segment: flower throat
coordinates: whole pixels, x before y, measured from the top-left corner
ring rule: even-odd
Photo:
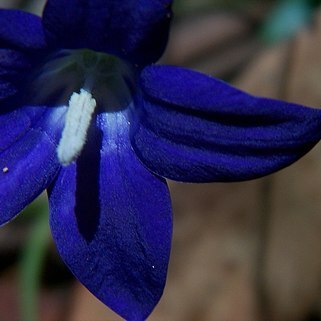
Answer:
[[[34,96],[38,104],[47,104],[57,106],[68,106],[65,119],[65,123],[61,138],[57,150],[57,154],[59,161],[62,165],[67,166],[76,160],[81,153],[87,139],[88,130],[95,113],[104,112],[112,112],[127,108],[132,100],[132,94],[134,90],[135,76],[135,68],[126,62],[114,56],[83,49],[84,50],[64,50],[50,57],[33,78],[32,84],[32,88],[38,88]]]

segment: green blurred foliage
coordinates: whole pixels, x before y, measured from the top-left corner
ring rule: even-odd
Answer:
[[[24,212],[27,216],[23,215],[23,217],[29,217],[33,219],[31,227],[29,231],[29,237],[22,250],[21,257],[19,264],[19,284],[20,304],[19,309],[21,321],[38,321],[38,297],[40,286],[41,277],[46,255],[48,250],[50,237],[50,232],[48,220],[48,212],[49,214],[48,204],[42,195],[27,208]]]
[[[274,43],[282,41],[293,36],[301,29],[311,21],[313,13],[313,4],[308,0],[281,0],[283,1],[278,1],[267,16],[264,22],[260,31],[260,35],[264,41],[270,43]],[[316,1],[314,5],[317,5]]]

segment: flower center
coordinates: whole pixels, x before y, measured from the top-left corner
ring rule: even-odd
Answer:
[[[89,127],[96,105],[96,100],[92,98],[91,94],[82,88],[79,93],[81,94],[73,93],[69,102],[69,106],[65,120],[65,126],[62,133],[62,136],[57,149],[57,155],[59,160],[62,165],[67,166],[78,158],[85,144]]]
[[[31,84],[32,98],[33,102],[39,105],[59,106],[63,105],[68,107],[65,119],[65,123],[60,142],[57,149],[57,153],[59,161],[62,165],[67,166],[78,158],[86,142],[87,135],[90,124],[95,114],[101,112],[112,112],[127,108],[130,104],[132,100],[132,94],[135,89],[135,68],[124,61],[114,56],[103,53],[97,53],[86,49],[81,50],[66,50],[56,53],[47,60],[33,77]]]
[[[38,70],[36,74],[32,76],[33,80],[31,84],[31,89],[34,102],[41,104],[47,104],[57,106],[67,104],[73,92],[80,92],[80,89],[84,89],[89,92],[94,96],[101,111],[113,111],[126,108],[131,101],[135,83],[136,70],[133,66],[121,59],[115,56],[96,52],[86,49],[79,50],[63,50],[52,55]]]

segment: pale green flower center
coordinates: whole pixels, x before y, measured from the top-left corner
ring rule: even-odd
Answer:
[[[128,107],[132,101],[132,95],[135,88],[135,68],[124,61],[114,56],[83,49],[84,50],[62,51],[51,57],[42,66],[34,76],[31,85],[34,94],[31,99],[37,104],[42,105],[68,106],[63,132],[57,150],[57,155],[59,160],[62,165],[67,166],[78,158],[87,140],[87,133],[95,113],[104,112],[115,112]]]

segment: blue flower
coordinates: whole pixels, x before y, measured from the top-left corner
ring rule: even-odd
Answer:
[[[95,296],[127,320],[137,321],[146,319],[160,298],[164,287],[171,245],[172,223],[170,198],[165,178],[187,182],[237,181],[251,179],[271,173],[292,163],[309,151],[321,137],[321,111],[275,100],[251,96],[216,79],[178,67],[154,65],[165,48],[171,16],[171,0],[48,0],[42,18],[19,11],[0,9],[0,223],[7,223],[46,188],[49,193],[51,230],[60,255],[73,273]]]

